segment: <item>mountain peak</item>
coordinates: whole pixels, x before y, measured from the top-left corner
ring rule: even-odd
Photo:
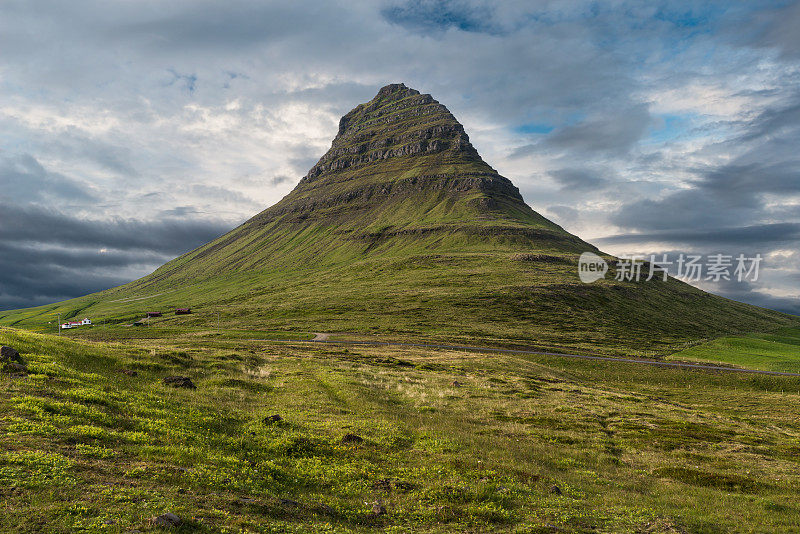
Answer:
[[[307,174],[303,180],[312,181],[352,169],[381,164],[387,160],[402,157],[424,156],[436,154],[469,162],[480,162],[488,171],[492,169],[482,161],[472,145],[463,127],[445,107],[428,94],[424,94],[401,83],[383,86],[373,99],[356,107],[341,118],[338,131],[330,149]]]
[[[394,84],[389,84],[381,88],[378,93],[376,97],[384,97],[396,95],[400,95],[404,96],[420,94],[419,90],[409,88],[403,83],[396,83]]]
[[[577,275],[580,254],[598,250],[542,216],[526,204],[515,185],[486,164],[471,145],[464,129],[442,103],[401,83],[381,87],[373,99],[346,113],[330,149],[286,197],[225,235],[170,262],[144,278],[108,292],[63,304],[59,311],[104,314],[113,309],[119,318],[142,316],[141,296],[164,306],[189,306],[209,310],[221,308],[246,329],[301,331],[353,331],[372,334],[378,329],[400,335],[471,336],[517,344],[521,339],[538,344],[569,345],[581,350],[604,344],[616,351],[622,341],[637,349],[662,351],[668,345],[729,332],[790,323],[775,314],[712,296],[674,280],[637,283],[604,279],[594,285],[582,284]],[[16,325],[33,315],[27,313],[6,323]],[[52,306],[35,318],[52,317]],[[199,317],[182,324],[203,325]]]

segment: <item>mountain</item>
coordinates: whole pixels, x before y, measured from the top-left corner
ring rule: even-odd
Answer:
[[[53,305],[16,312],[0,312],[0,324],[39,328],[58,310],[67,318],[82,314],[122,322],[151,310],[190,305],[198,314],[161,320],[163,325],[210,326],[216,323],[216,311],[226,327],[302,331],[344,331],[359,334],[532,345],[613,352],[649,351],[668,352],[695,340],[740,331],[763,331],[794,323],[793,317],[714,296],[678,281],[618,282],[610,279],[584,285],[577,277],[577,258],[583,251],[601,252],[534,211],[524,201],[517,188],[480,158],[463,127],[444,106],[428,95],[394,83],[342,117],[332,145],[286,197],[227,234],[162,266],[150,275],[120,287]]]

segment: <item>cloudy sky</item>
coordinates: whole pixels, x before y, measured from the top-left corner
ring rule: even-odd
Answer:
[[[321,2],[96,0],[86,1],[4,0],[0,5],[0,309],[41,304],[84,294],[136,279],[171,258],[223,233],[286,195],[329,146],[340,116],[390,82],[403,82],[442,101],[464,125],[484,159],[517,184],[528,203],[572,232],[615,254],[763,254],[758,282],[702,283],[703,288],[740,300],[800,314],[800,31],[800,2],[481,1],[369,1]]]

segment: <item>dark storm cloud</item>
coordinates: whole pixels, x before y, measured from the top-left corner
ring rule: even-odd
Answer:
[[[770,295],[759,290],[758,286],[754,283],[744,281],[742,282],[733,279],[728,281],[722,280],[706,288],[718,294],[730,299],[751,304],[762,307],[776,310],[795,315],[800,315],[800,299],[774,296]]]
[[[796,151],[800,141],[800,106],[796,98],[789,102],[770,107],[744,125],[744,133],[716,147],[741,154],[721,165],[689,168],[697,177],[690,182],[689,187],[656,199],[647,198],[627,203],[610,216],[610,220],[616,225],[645,232],[679,229],[712,231],[730,226],[735,222],[742,226],[751,226],[770,218],[767,204],[771,195],[779,198],[800,194],[800,154]],[[795,226],[787,225],[787,231]],[[771,228],[782,228],[779,224]]]
[[[53,249],[35,246],[10,244],[0,240],[0,310],[49,303],[106,289],[129,281],[131,267],[151,270],[170,257],[164,255],[140,251],[110,250],[106,252],[82,249]]]
[[[92,200],[95,196],[90,193],[88,186],[80,183],[58,173],[49,172],[31,154],[24,154],[6,156],[0,155],[0,199],[13,199],[18,202],[40,201],[47,198],[63,200],[68,202]]]
[[[217,237],[230,229],[229,225],[220,221],[208,220],[166,218],[159,220],[94,220],[78,218],[37,206],[19,207],[7,204],[0,204],[0,242],[45,243],[68,246],[143,250],[175,255],[188,251]]]
[[[22,208],[0,203],[0,310],[54,302],[94,292],[125,283],[139,275],[153,270],[170,259],[209,241],[230,229],[230,225],[219,221],[170,217],[147,221],[131,220],[100,221],[77,218],[33,205]]]
[[[599,244],[644,244],[652,242],[671,243],[679,243],[687,245],[692,248],[702,247],[737,246],[749,249],[760,246],[772,248],[789,244],[800,245],[800,223],[776,223],[732,228],[719,228],[707,230],[695,230],[665,231],[645,233],[629,233],[604,237],[594,240]]]
[[[715,228],[729,226],[733,220],[743,220],[750,223],[759,213],[759,202],[748,196],[740,196],[728,199],[722,199],[712,193],[699,188],[691,188],[668,194],[664,199],[653,199],[647,198],[627,203],[610,215],[609,220],[617,226],[630,230],[636,230],[642,232],[678,230],[701,230],[705,228]]]

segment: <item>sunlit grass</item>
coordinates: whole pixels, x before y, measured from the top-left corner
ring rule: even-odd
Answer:
[[[713,340],[707,343],[691,347],[682,351],[672,354],[668,359],[704,362],[722,363],[747,368],[772,371],[791,372],[800,372],[800,329],[794,328],[785,328],[773,334],[752,334],[733,337],[725,337]]]
[[[796,457],[800,449],[800,429],[793,414],[800,408],[800,379],[725,375],[543,357],[387,348],[341,348],[298,343],[224,340],[221,346],[197,345],[191,336],[113,344],[87,344],[6,329],[0,331],[0,343],[19,347],[35,374],[29,379],[2,377],[0,439],[4,452],[0,458],[0,531],[33,532],[45,524],[50,532],[72,532],[79,529],[146,529],[148,518],[171,510],[188,520],[188,528],[203,531],[299,532],[388,530],[402,532],[547,531],[549,524],[571,531],[721,532],[788,531],[798,522]],[[198,390],[175,390],[160,383],[169,373],[191,376]],[[388,514],[373,516],[373,503],[380,501]],[[342,442],[347,433],[363,437],[360,443]],[[265,417],[279,413],[283,421],[265,424]],[[117,370],[138,367],[136,378]],[[136,364],[159,361],[159,367]]]

